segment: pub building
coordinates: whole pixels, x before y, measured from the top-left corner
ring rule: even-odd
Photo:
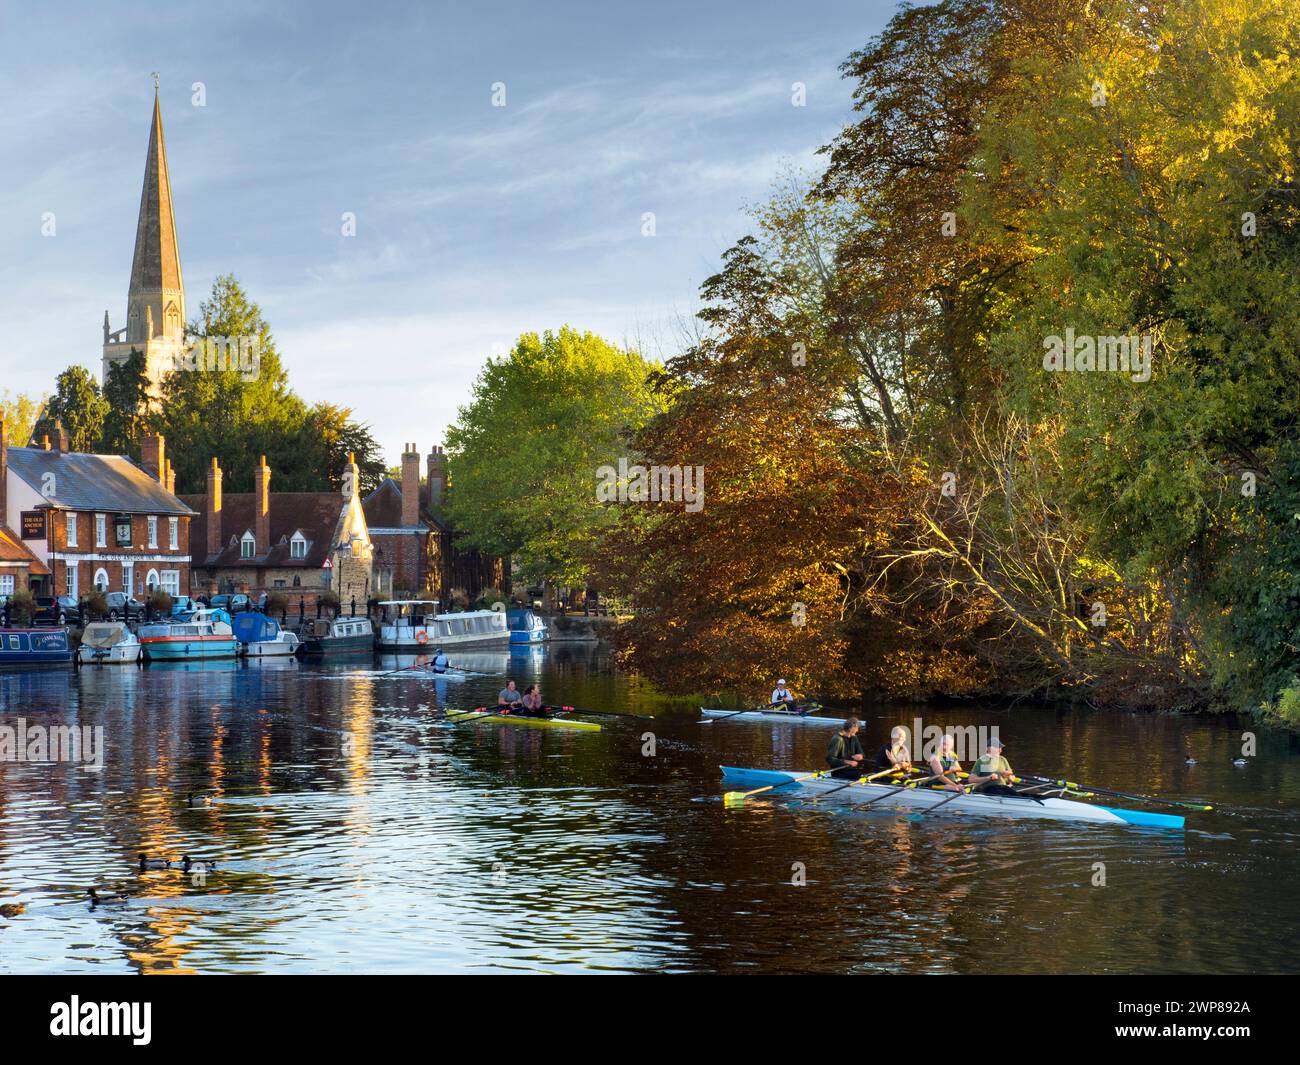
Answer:
[[[190,580],[189,523],[194,513],[173,493],[174,472],[165,457],[165,440],[160,434],[146,434],[139,465],[127,457],[69,452],[66,433],[56,423],[54,440],[44,435],[39,446],[9,447],[5,425],[0,421],[0,523],[14,533],[35,561],[29,580],[33,594],[83,596],[95,589],[105,592],[122,591],[141,599],[157,587],[174,596],[188,592]]]

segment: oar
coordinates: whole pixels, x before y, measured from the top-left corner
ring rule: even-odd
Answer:
[[[729,806],[742,805],[746,798],[777,788],[828,775],[834,772],[833,768],[824,771],[820,771],[775,784],[762,787],[746,792],[726,792],[723,797],[724,805]]]
[[[969,787],[966,787],[921,812],[910,814],[906,819],[910,821],[919,821],[925,816],[931,813],[957,798],[961,797],[969,792]]]
[[[1162,804],[1200,811],[1208,811],[1213,809],[1212,805],[1174,800],[1117,791],[1069,781],[1029,775],[1024,775],[1021,779],[1030,780],[1079,792],[1089,792],[1156,804]]]
[[[389,676],[412,670],[419,670],[425,672],[434,672],[429,666],[419,663],[413,663],[405,667],[381,675],[378,679]],[[447,671],[455,670],[463,673],[474,672],[452,664],[448,664]],[[437,675],[445,675],[443,674],[434,674]]]
[[[800,777],[784,782],[767,786],[748,792],[728,792],[724,794],[724,804],[730,806],[741,805],[747,797],[807,780],[832,775],[839,767],[834,768]],[[857,783],[873,780],[881,776],[887,775],[896,771],[892,768],[880,772],[868,777],[851,780],[840,786],[821,793],[821,795],[829,795]]]
[[[564,712],[606,716],[613,716],[633,718],[641,720],[649,720],[653,719],[653,715],[645,715],[622,712],[616,712],[574,707],[572,706],[565,706],[561,708]]]
[[[901,785],[891,788],[883,794],[864,803],[854,805],[850,808],[861,809],[880,801],[909,788],[915,788],[930,781],[942,778],[945,774],[938,774],[916,780],[910,780]]]
[[[413,669],[418,667],[418,663],[414,663],[412,664],[401,668],[381,675],[380,679]]]
[[[833,794],[854,784],[869,782],[884,776],[903,771],[899,770],[896,767],[884,770],[867,777],[851,780],[838,787],[819,793],[818,798]],[[905,772],[910,772],[915,771],[910,769]]]

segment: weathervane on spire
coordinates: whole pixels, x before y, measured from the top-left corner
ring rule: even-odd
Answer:
[[[156,94],[159,89],[159,73],[155,71],[150,73],[153,78],[155,87]]]

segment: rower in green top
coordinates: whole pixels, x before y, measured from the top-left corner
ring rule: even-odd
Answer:
[[[985,755],[981,756],[970,769],[969,782],[971,789],[987,795],[1012,795],[1019,794],[1009,785],[1015,780],[1013,771],[1008,761],[1003,756],[1004,743],[995,735],[989,740]]]
[[[860,741],[857,736],[860,726],[859,720],[855,717],[849,717],[834,736],[828,748],[826,759],[827,763],[832,769],[831,776],[842,779],[855,780],[863,775],[865,757]]]
[[[879,771],[894,769],[904,773],[911,770],[910,753],[906,745],[907,733],[903,727],[897,726],[891,730],[889,743],[883,745],[878,751],[875,758],[875,768]]]
[[[955,754],[954,747],[954,736],[950,733],[945,733],[941,740],[940,749],[930,758],[930,767],[933,774],[938,778],[932,786],[959,792],[965,790],[958,780],[958,775],[961,771],[961,765]]]

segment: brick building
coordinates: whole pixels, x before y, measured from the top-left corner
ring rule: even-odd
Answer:
[[[361,611],[368,597],[388,594],[388,587],[376,587],[373,547],[356,487],[360,473],[349,455],[349,472],[342,491],[303,493],[277,493],[270,490],[272,472],[263,457],[254,473],[253,492],[224,493],[223,473],[214,457],[208,472],[206,494],[181,497],[197,513],[193,521],[194,553],[192,595],[279,592],[288,597],[291,609],[297,608],[299,598],[313,612],[322,593],[332,590],[346,606],[354,597]]]
[[[66,433],[57,424],[55,438],[44,437],[39,447],[9,448],[6,429],[0,424],[0,523],[18,536],[21,544],[38,560],[40,568],[28,567],[38,594],[82,596],[94,588],[142,596],[157,586],[175,595],[189,587],[189,523],[194,513],[173,494],[174,474],[165,457],[165,440],[159,435],[147,435],[140,465],[125,457],[69,452]]]
[[[454,545],[454,532],[439,515],[447,488],[444,454],[436,445],[426,457],[427,479],[422,486],[420,476],[420,456],[414,443],[407,445],[401,457],[401,484],[389,477],[365,498],[363,507],[379,566],[389,576],[388,583],[395,597],[417,597],[438,599],[443,609],[450,609],[452,589],[464,589],[472,602],[488,587],[506,588],[506,563],[473,550],[459,549]]]

